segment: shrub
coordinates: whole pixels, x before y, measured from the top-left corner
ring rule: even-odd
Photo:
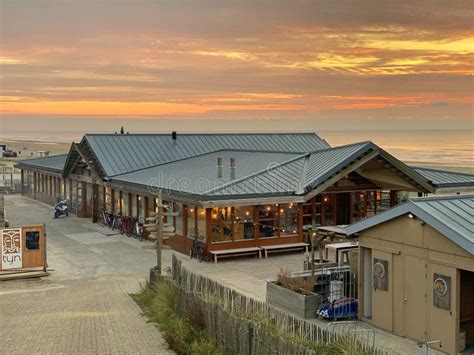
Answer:
[[[139,294],[134,295],[135,300],[139,303],[148,319],[152,322],[157,323],[171,349],[182,355],[195,354],[200,355],[217,354],[219,353],[202,328],[202,323],[198,322],[198,314],[193,314],[192,324],[188,318],[179,316],[176,311],[176,289],[172,282],[164,280],[165,281],[158,281],[153,288],[147,287],[143,287]]]

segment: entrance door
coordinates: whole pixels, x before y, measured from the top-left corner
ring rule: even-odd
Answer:
[[[339,225],[345,225],[350,224],[350,193],[338,193],[336,194],[337,198],[336,201],[337,205],[336,212],[336,224]]]
[[[404,336],[421,341],[427,340],[425,332],[426,326],[426,281],[425,283],[426,275],[425,263],[422,258],[410,256],[405,256],[404,265]]]
[[[375,325],[389,331],[393,331],[393,279],[392,254],[387,252],[372,249],[372,320]]]

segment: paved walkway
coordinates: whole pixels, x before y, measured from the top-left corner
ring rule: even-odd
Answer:
[[[108,230],[96,226],[85,220],[72,217],[56,220],[52,219],[51,207],[16,195],[10,195],[5,198],[5,206],[11,226],[29,225],[47,223],[48,266],[54,270],[50,276],[42,279],[0,282],[0,353],[21,354],[171,354],[160,332],[141,315],[140,309],[128,294],[139,290],[139,280],[145,281],[149,268],[153,266],[155,260],[154,251],[142,248],[151,245],[117,235],[107,235]]]
[[[51,218],[51,207],[19,196],[7,196],[5,201],[8,217],[12,226],[46,223],[48,234],[48,265],[55,270],[49,277],[36,281],[20,281],[0,283],[0,323],[9,325],[0,329],[0,340],[14,353],[23,354],[27,352],[56,354],[61,353],[125,353],[164,354],[169,352],[159,331],[140,316],[140,310],[128,295],[139,290],[139,282],[145,282],[149,268],[155,264],[155,253],[150,242],[142,242],[119,235],[110,235],[109,229],[99,227],[86,220],[72,217],[56,220]],[[238,260],[224,260],[216,264],[192,260],[180,253],[175,253],[187,267],[197,273],[209,277],[242,293],[260,300],[266,300],[266,281],[275,279],[280,269],[287,270],[301,270],[303,263],[303,254],[271,256],[267,259],[246,258]],[[421,350],[414,341],[404,339],[361,322],[357,322],[358,329],[372,329],[375,333],[376,346],[393,354],[420,354]],[[170,266],[173,252],[166,249],[163,253],[163,267]],[[329,323],[319,320],[313,321],[324,327]]]

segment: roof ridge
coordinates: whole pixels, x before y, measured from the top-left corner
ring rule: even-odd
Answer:
[[[319,150],[309,152],[310,154],[314,154],[328,151],[340,149],[358,145],[367,145],[369,144],[378,147],[376,144],[369,140],[364,141],[358,142],[357,142],[339,146],[326,148]]]
[[[251,150],[241,149],[243,150],[237,149],[230,149],[224,148],[222,149],[218,149],[211,151],[191,156],[169,161],[156,164],[127,172],[109,176],[110,177],[116,177],[130,173],[135,173],[135,172],[153,168],[165,165],[196,158],[215,153],[220,152],[232,151],[241,152],[262,153],[279,154],[298,155],[299,158],[302,154],[306,154],[308,153],[291,152],[285,151],[281,152],[279,151]],[[292,157],[295,158],[297,157]]]
[[[437,196],[417,197],[409,199],[407,202],[414,202],[412,203],[428,201],[449,200],[470,199],[474,199],[474,195],[468,195],[470,194],[466,195],[449,195]]]
[[[446,173],[458,175],[463,175],[467,176],[474,177],[474,174],[457,172],[453,171],[445,170],[430,168],[420,167],[422,166],[407,165],[413,169],[417,169],[430,171],[442,173]]]
[[[269,171],[268,167],[266,168],[258,171],[238,179],[233,180],[224,184],[224,185],[214,188],[203,193],[205,194],[202,195],[207,195],[218,191],[228,187],[239,183],[253,177],[260,175],[265,172]],[[279,166],[282,166],[287,165],[302,158],[306,157],[310,153],[305,153],[295,157],[281,163],[279,163]]]
[[[62,156],[67,156],[68,154],[66,153],[62,153],[64,154],[58,154],[50,155],[42,157],[37,157],[29,159],[26,159],[18,160],[18,163],[26,163],[30,161],[34,161],[42,159],[55,158]]]
[[[206,136],[229,135],[312,135],[322,139],[316,132],[237,132],[233,133],[229,132],[207,132],[203,133],[195,132],[182,132],[184,133],[178,132],[178,139],[180,135],[182,136]],[[121,137],[134,136],[171,136],[171,132],[169,133],[164,132],[148,133],[141,132],[137,133],[120,134],[116,133],[103,133],[98,132],[94,133],[85,133],[84,136],[117,136]]]

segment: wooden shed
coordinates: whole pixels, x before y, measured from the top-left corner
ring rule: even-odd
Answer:
[[[374,325],[402,336],[422,342],[440,342],[430,345],[449,354],[456,354],[465,348],[474,349],[474,230],[473,226],[474,206],[474,196],[449,196],[433,198],[420,198],[409,201],[383,213],[347,227],[348,234],[358,234],[360,244],[359,257],[360,276],[359,281],[359,317]]]

